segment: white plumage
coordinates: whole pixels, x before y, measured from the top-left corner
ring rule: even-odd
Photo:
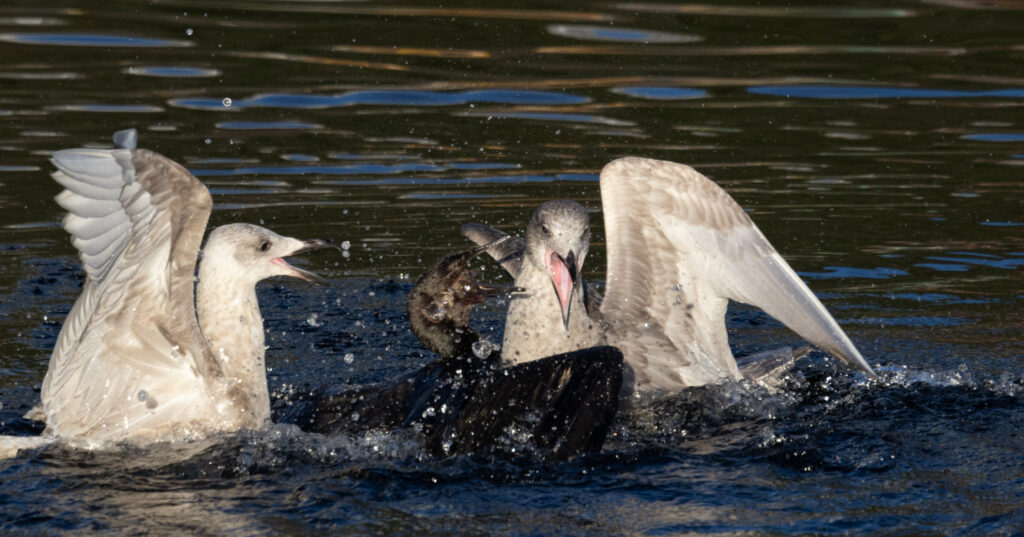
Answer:
[[[212,206],[211,194],[189,171],[161,155],[134,147],[134,130],[114,135],[120,147],[114,150],[72,149],[53,153],[54,179],[66,188],[55,199],[68,213],[63,221],[83,264],[87,279],[58,337],[42,387],[40,408],[29,414],[46,421],[44,436],[89,449],[124,441],[143,442],[192,438],[219,431],[261,427],[269,417],[262,320],[256,300],[255,283],[269,276],[285,275],[311,279],[315,276],[288,265],[280,258],[326,244],[321,241],[302,242],[250,224],[233,224],[214,229],[207,244],[197,287],[195,281],[198,251]],[[23,445],[23,440],[0,441],[0,448]]]

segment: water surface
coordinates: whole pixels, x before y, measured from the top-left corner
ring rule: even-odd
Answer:
[[[288,235],[350,242],[349,256],[313,254],[303,264],[329,276],[324,288],[288,281],[267,282],[259,291],[268,330],[269,379],[278,410],[298,391],[324,382],[357,385],[396,377],[433,359],[407,331],[403,297],[421,271],[444,252],[464,246],[458,224],[475,220],[518,231],[541,200],[571,197],[593,210],[594,241],[585,276],[600,283],[604,260],[597,172],[612,157],[638,155],[689,163],[727,188],[830,309],[881,376],[872,382],[816,352],[802,361],[780,394],[738,384],[701,388],[625,414],[603,453],[563,464],[542,464],[525,441],[510,433],[507,456],[425,457],[409,434],[315,437],[281,426],[190,445],[110,454],[44,450],[0,463],[0,529],[13,534],[362,534],[500,534],[1015,535],[1024,525],[1024,342],[1024,139],[1023,14],[1017,5],[981,1],[823,4],[525,3],[499,9],[463,2],[438,6],[394,3],[116,1],[93,7],[13,0],[0,15],[0,252],[0,434],[29,434],[37,429],[18,417],[36,402],[51,348],[81,285],[81,271],[60,221],[47,155],[56,149],[108,145],[114,130],[137,126],[141,145],[183,163],[209,186],[216,205],[210,224],[249,220]],[[737,355],[800,341],[761,312],[737,305],[727,319]],[[490,304],[477,314],[479,326],[500,340],[502,304]],[[486,267],[484,278],[503,282],[500,271]]]

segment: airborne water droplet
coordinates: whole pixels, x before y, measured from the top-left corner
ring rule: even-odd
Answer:
[[[187,36],[191,36],[194,34],[194,30],[191,28],[187,28],[185,32]]]
[[[477,358],[484,359],[488,358],[493,352],[498,350],[498,346],[485,339],[481,339],[472,344],[472,352]]]
[[[232,104],[232,99],[228,97],[225,97],[222,101],[223,106],[226,107],[230,107]]]
[[[344,355],[343,359],[346,364],[352,364],[354,360],[354,354],[350,353],[348,353]]]
[[[144,390],[140,390],[137,395],[137,399],[141,402],[145,402],[149,397],[148,391]]]

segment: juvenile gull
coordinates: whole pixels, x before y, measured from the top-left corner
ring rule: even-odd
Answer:
[[[742,208],[720,187],[687,165],[642,158],[622,158],[609,163],[601,172],[600,181],[607,247],[606,291],[603,300],[587,288],[580,276],[590,237],[588,213],[576,202],[558,200],[541,204],[530,219],[524,241],[507,241],[489,251],[526,291],[511,301],[505,328],[502,357],[510,363],[523,363],[555,353],[607,343],[623,351],[634,390],[668,392],[742,376],[729,347],[724,317],[729,299],[757,306],[817,346],[872,375],[870,366],[825,308],[765,238]],[[486,244],[506,234],[482,224],[466,224],[462,232],[478,244]]]
[[[62,222],[79,254],[86,274],[85,283],[58,336],[41,390],[41,406],[31,416],[45,420],[44,437],[91,449],[127,440],[136,443],[193,438],[221,431],[263,427],[270,414],[264,359],[264,331],[255,291],[256,282],[272,276],[290,276],[312,281],[316,275],[291,266],[282,258],[327,245],[322,240],[300,241],[251,224],[231,224],[213,229],[206,243],[195,284],[197,255],[213,202],[207,189],[182,166],[154,152],[135,148],[135,130],[115,133],[115,150],[73,149],[53,153],[54,179],[66,188],[55,200],[69,212]]]

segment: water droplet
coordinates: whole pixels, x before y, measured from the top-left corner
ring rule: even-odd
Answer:
[[[485,339],[481,339],[472,344],[472,352],[477,358],[484,359],[488,358],[492,353],[498,350],[498,346]]]
[[[223,106],[226,107],[230,107],[232,104],[232,99],[228,97],[225,97],[222,101]]]
[[[208,138],[207,137],[204,141],[205,145],[206,143],[207,145],[212,144],[212,139]]]
[[[346,364],[352,364],[354,360],[354,354],[350,353],[348,353],[344,355],[343,359]]]
[[[185,32],[187,36],[191,36],[194,34],[194,30],[191,28],[187,28]]]
[[[145,402],[149,397],[149,393],[145,390],[140,390],[137,394],[137,399],[141,402]]]
[[[341,243],[341,247],[343,250],[347,250],[350,249],[351,245],[350,241],[346,240]]]
[[[313,327],[319,327],[323,324],[318,321],[318,313],[310,313],[306,320],[307,324]]]

